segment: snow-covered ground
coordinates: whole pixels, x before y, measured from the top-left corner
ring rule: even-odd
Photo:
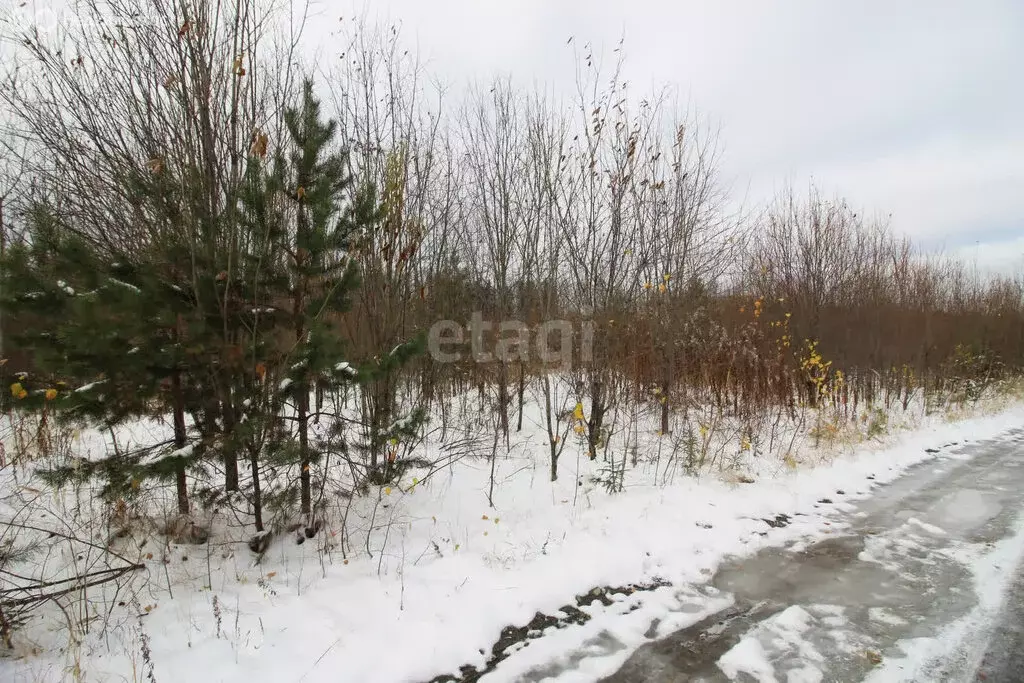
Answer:
[[[588,461],[577,443],[563,454],[558,482],[548,482],[547,439],[539,415],[528,411],[523,432],[514,433],[508,454],[501,446],[494,469],[493,508],[487,504],[492,471],[488,458],[466,457],[429,476],[412,472],[401,485],[375,490],[351,506],[340,500],[337,510],[348,509],[348,548],[342,553],[340,516],[329,516],[326,530],[301,546],[288,536],[274,543],[258,565],[246,546],[244,521],[213,516],[213,541],[200,546],[170,544],[158,537],[122,541],[119,552],[146,565],[133,582],[134,599],[99,588],[79,604],[91,625],[78,646],[68,646],[68,630],[50,609],[18,632],[16,656],[0,658],[0,679],[5,681],[108,680],[183,680],[263,682],[295,681],[424,682],[468,664],[482,669],[504,626],[528,624],[538,611],[550,615],[592,588],[660,581],[670,586],[618,596],[610,607],[597,602],[582,609],[592,616],[585,624],[553,630],[515,649],[484,681],[516,681],[546,667],[562,681],[592,680],[616,670],[640,645],[694,623],[725,606],[729,599],[704,585],[726,557],[829,534],[835,513],[934,453],[926,451],[953,441],[985,439],[1024,422],[1024,408],[1006,401],[982,414],[955,422],[946,414],[892,411],[887,434],[855,444],[847,440],[817,451],[806,434],[794,441],[786,459],[743,445],[728,469],[711,468],[700,478],[685,476],[669,455],[655,456],[668,438],[651,433],[640,439],[638,463],[626,467],[623,492],[610,493],[594,478],[602,464]],[[76,504],[95,511],[85,492],[41,492],[53,513],[68,523]],[[786,610],[773,623],[783,636],[827,615]],[[23,470],[16,484],[8,467],[6,488],[34,485]],[[102,436],[82,434],[79,447],[101,448]],[[765,523],[785,513],[791,523],[776,527]],[[600,647],[601,633],[614,633],[614,646]],[[741,669],[742,650],[723,663]],[[139,426],[142,431],[163,429],[157,423]],[[574,652],[572,667],[558,664]],[[426,443],[427,454],[441,445]],[[817,505],[825,497],[836,505]]]
[[[1024,555],[1024,430],[1017,426],[992,439],[951,442],[896,481],[833,516],[829,534],[727,561],[710,583],[730,604],[712,618],[640,648],[607,683],[667,683],[679,680],[726,681],[912,681],[1021,680],[1020,590],[1021,560]]]

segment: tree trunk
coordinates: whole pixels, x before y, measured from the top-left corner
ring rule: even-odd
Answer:
[[[239,490],[239,477],[237,455],[233,442],[235,423],[235,417],[234,408],[231,402],[230,389],[225,387],[222,391],[221,404],[221,411],[224,428],[225,444],[223,451],[223,463],[225,471],[225,490],[230,492]]]
[[[299,395],[297,399],[297,415],[299,434],[300,462],[301,466],[300,481],[300,512],[308,518],[311,513],[311,493],[310,458],[308,440],[308,427],[307,422],[308,418],[309,398],[308,387],[303,384],[299,389]]]
[[[250,460],[251,472],[253,483],[253,500],[254,522],[256,531],[260,532],[264,530],[262,514],[262,501],[259,460],[259,448],[252,447],[250,451]]]
[[[544,383],[545,416],[550,452],[550,474],[552,483],[557,480],[557,463],[560,450],[557,442],[558,434],[552,419],[551,380],[546,374],[543,379]]]
[[[673,344],[669,343],[662,347],[662,354],[665,359],[662,365],[662,371],[661,394],[660,398],[661,406],[660,430],[663,435],[670,434],[670,417],[669,392],[675,370],[675,348]]]
[[[523,425],[524,400],[525,388],[525,376],[524,363],[520,360],[519,371],[518,396],[518,405],[517,426],[516,431],[521,433]]]
[[[667,435],[670,431],[670,414],[668,400],[668,381],[662,383],[660,400],[661,406],[660,429],[662,435]]]
[[[186,447],[187,439],[184,400],[180,371],[175,371],[171,376],[172,391],[174,440],[176,451]],[[180,459],[176,466],[176,486],[178,510],[179,514],[186,515],[190,512],[185,465],[184,461]]]
[[[591,387],[591,413],[588,425],[588,456],[591,461],[596,460],[597,456],[597,448],[600,441],[603,425],[603,419],[606,409],[603,384],[598,380],[593,380]]]
[[[508,412],[510,401],[508,382],[508,365],[502,360],[500,367],[498,379],[498,407],[499,427],[507,448],[509,445],[509,425]]]
[[[300,514],[305,516],[307,524],[311,524],[311,496],[310,457],[308,439],[308,420],[310,387],[307,381],[299,381],[296,390],[296,413],[299,444],[300,468]],[[294,296],[294,314],[296,319],[295,336],[297,346],[302,346],[306,333],[305,324],[302,316],[304,311],[304,283],[299,283]],[[300,227],[302,223],[302,217],[300,213]],[[299,266],[304,265],[300,260]]]

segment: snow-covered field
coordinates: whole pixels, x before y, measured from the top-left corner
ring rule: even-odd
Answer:
[[[726,468],[711,467],[699,478],[684,475],[659,444],[670,438],[640,433],[637,464],[626,463],[623,492],[610,493],[594,478],[603,464],[586,459],[580,444],[567,445],[557,483],[548,481],[547,438],[535,408],[527,411],[523,432],[514,433],[508,454],[502,445],[494,465],[493,508],[487,503],[493,469],[487,457],[466,457],[430,475],[411,472],[399,486],[375,489],[348,507],[348,547],[342,553],[340,516],[329,516],[325,531],[302,545],[286,535],[272,545],[259,564],[244,543],[250,528],[223,512],[202,519],[214,529],[210,544],[178,546],[153,533],[118,540],[119,553],[144,564],[128,590],[113,595],[113,584],[99,588],[74,603],[88,625],[69,646],[68,621],[51,605],[15,634],[16,655],[0,658],[0,681],[281,681],[424,682],[468,664],[482,669],[504,626],[527,624],[538,611],[550,615],[592,588],[660,581],[670,586],[618,596],[610,607],[594,601],[587,623],[554,630],[518,648],[482,681],[513,681],[586,653],[560,680],[593,680],[618,668],[634,648],[718,611],[728,600],[703,585],[727,555],[748,555],[763,547],[830,533],[830,515],[932,454],[926,451],[950,442],[983,439],[1024,422],[1024,407],[1003,399],[956,421],[947,412],[924,417],[919,409],[892,411],[885,434],[866,440],[841,439],[817,450],[806,429],[796,435],[786,459],[743,446]],[[100,516],[87,491],[41,489],[25,468],[6,468],[2,491],[30,490],[66,528]],[[781,615],[777,627],[793,629],[811,616],[794,612]],[[77,448],[102,449],[102,435],[80,434]],[[777,528],[766,523],[782,512],[792,523]],[[613,632],[615,645],[601,648],[599,634]],[[62,545],[46,562],[68,562]],[[142,431],[163,429],[157,423],[138,426]],[[836,505],[815,505],[826,497]]]

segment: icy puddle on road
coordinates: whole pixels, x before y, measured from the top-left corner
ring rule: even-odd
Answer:
[[[1005,593],[1012,603],[1024,593],[1010,586],[1024,552],[1024,430],[1014,430],[995,440],[955,448],[921,464],[835,519],[833,535],[789,547],[766,549],[750,557],[723,564],[708,586],[681,589],[694,599],[680,608],[697,613],[701,599],[719,604],[705,618],[666,637],[642,644],[615,673],[602,680],[612,683],[719,681],[810,683],[821,681],[875,681],[1024,680],[1005,671],[1007,648],[1020,649],[1019,629],[1001,628],[1000,622],[1019,619],[1024,606],[1003,603]],[[592,681],[599,677],[585,663],[627,647],[606,631],[580,651],[566,654],[560,662],[503,680],[534,681]],[[655,621],[648,630],[648,639],[665,632]]]
[[[723,566],[712,580],[713,587],[734,600],[726,611],[637,650],[617,673],[604,680],[616,683],[658,681],[777,681],[797,682],[884,680],[1017,680],[984,673],[983,656],[989,633],[999,620],[998,587],[993,584],[992,570],[1005,581],[1012,577],[1021,552],[1021,511],[1024,493],[1024,438],[1017,430],[998,440],[969,447],[923,464],[861,503],[837,535],[804,547],[765,550],[752,557]]]

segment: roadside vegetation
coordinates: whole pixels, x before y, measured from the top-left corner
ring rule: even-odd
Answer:
[[[210,560],[231,538],[258,562],[274,544],[315,543],[324,557],[384,559],[383,549],[371,548],[392,493],[410,493],[461,461],[490,462],[488,506],[502,487],[494,468],[530,432],[547,480],[563,479],[568,458],[609,496],[627,488],[634,469],[648,467],[657,485],[717,470],[744,481],[754,461],[795,469],[810,447],[881,438],[901,415],[954,413],[994,394],[1013,395],[1024,357],[1024,278],[979,275],[966,263],[918,249],[881,216],[810,188],[787,190],[766,207],[740,207],[719,167],[723,146],[712,123],[691,111],[674,109],[671,90],[638,93],[613,64],[580,45],[577,99],[563,102],[498,78],[457,100],[436,87],[394,27],[346,22],[331,64],[303,64],[290,14],[251,0],[232,3],[116,1],[82,5],[62,32],[23,31],[0,92],[6,126],[0,182],[0,409],[0,638],[10,648],[35,608],[57,606],[73,646],[119,607],[144,616],[155,607],[131,587],[142,569],[175,588],[165,557],[183,544],[203,547],[210,587],[217,584]],[[428,342],[438,321],[450,321],[445,350],[456,359],[441,363]],[[152,663],[140,645],[139,680]],[[472,334],[474,316],[495,325]],[[564,321],[556,340],[544,325]],[[352,533],[358,515],[366,539]]]

